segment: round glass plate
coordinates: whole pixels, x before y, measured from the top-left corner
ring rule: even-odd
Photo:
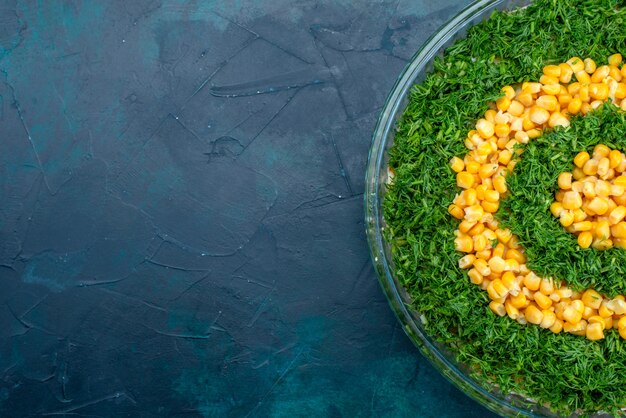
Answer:
[[[486,388],[470,377],[467,369],[442,345],[437,343],[426,334],[419,313],[412,306],[411,298],[395,277],[390,248],[384,237],[385,222],[383,218],[382,205],[388,180],[388,150],[393,144],[396,124],[406,107],[412,86],[421,82],[432,68],[433,60],[456,40],[464,36],[470,27],[488,18],[496,10],[511,10],[529,5],[530,0],[479,0],[465,9],[433,35],[414,56],[394,85],[380,116],[374,132],[366,174],[365,212],[367,233],[372,259],[384,292],[392,308],[408,336],[440,372],[464,392],[477,401],[496,413],[507,416],[557,416],[551,411],[534,401],[514,394],[503,393],[496,388]]]

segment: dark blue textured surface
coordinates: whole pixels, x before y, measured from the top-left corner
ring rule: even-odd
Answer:
[[[373,2],[288,0],[190,1],[143,0],[104,2],[3,0],[0,4],[0,348],[0,416],[346,416],[487,416],[485,411],[446,382],[412,346],[393,317],[371,267],[364,235],[362,200],[364,170],[371,133],[385,98],[410,56],[443,23],[469,2],[396,0]]]

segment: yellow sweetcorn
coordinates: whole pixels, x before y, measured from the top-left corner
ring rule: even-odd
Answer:
[[[459,268],[466,270],[470,281],[486,291],[490,299],[489,308],[496,316],[506,316],[523,324],[535,324],[554,333],[566,332],[596,340],[604,338],[606,331],[616,327],[622,338],[626,338],[626,298],[620,296],[610,299],[591,289],[576,293],[564,283],[540,277],[526,266],[526,257],[517,237],[508,230],[502,229],[493,214],[498,210],[500,201],[507,193],[506,175],[513,169],[520,151],[515,145],[524,144],[541,135],[542,129],[568,126],[571,115],[585,114],[609,100],[626,111],[626,67],[620,54],[612,54],[605,66],[588,59],[572,58],[566,62],[544,67],[540,82],[525,82],[518,86],[503,86],[503,95],[476,123],[464,142],[469,151],[464,158],[454,157],[449,163],[461,191],[447,208],[450,215],[460,221],[455,237],[455,249],[464,254],[459,261]],[[591,153],[582,150],[574,158],[574,171],[560,174],[557,181],[559,189],[549,210],[568,231],[576,235],[579,247],[601,250],[616,246],[626,249],[626,154],[600,143]]]

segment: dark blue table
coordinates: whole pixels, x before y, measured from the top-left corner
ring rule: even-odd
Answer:
[[[488,416],[487,412],[444,380],[412,346],[388,308],[370,263],[363,225],[364,168],[373,127],[390,88],[418,46],[469,1],[293,1],[43,1],[3,0],[0,4],[0,394],[0,416],[166,416],[170,417],[259,416],[450,416]]]

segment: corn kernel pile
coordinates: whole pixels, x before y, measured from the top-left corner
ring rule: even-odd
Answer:
[[[525,253],[510,230],[501,228],[493,215],[498,210],[501,197],[507,192],[506,175],[516,163],[514,147],[539,136],[544,128],[569,125],[568,115],[585,114],[609,100],[626,111],[626,67],[620,54],[608,56],[608,65],[598,66],[590,59],[581,60],[578,56],[558,65],[547,65],[539,82],[526,82],[516,89],[512,86],[502,87],[504,94],[468,134],[465,145],[470,150],[463,159],[455,157],[449,163],[456,174],[457,185],[464,190],[457,195],[447,212],[461,221],[456,232],[455,249],[467,254],[459,260],[459,268],[466,269],[471,282],[486,290],[491,300],[489,307],[498,316],[507,316],[524,324],[531,322],[555,333],[563,332],[586,336],[590,341],[604,338],[604,331],[616,327],[621,337],[626,339],[626,299],[621,295],[610,300],[591,289],[580,293],[569,288],[564,283],[557,284],[550,278],[541,278],[527,268]],[[620,163],[615,152],[611,161],[611,151],[607,147],[597,147],[593,157],[577,156],[574,183],[566,173],[559,178],[559,185],[567,188],[557,194],[557,200],[551,210],[573,232],[579,232],[579,242],[587,244],[588,234],[581,239],[582,232],[591,232],[590,245],[597,249],[607,248],[607,239],[596,238],[607,230],[604,224],[597,223],[604,218],[593,221],[586,218],[589,215],[582,206],[599,216],[604,216],[609,209],[609,200],[603,213],[600,201],[593,203],[584,193],[584,176],[597,176],[594,186],[595,197],[603,197],[608,184],[609,197],[613,186],[623,186],[617,175],[626,158],[620,152]],[[619,222],[610,227],[610,216],[621,205],[614,197],[615,206],[609,213],[609,232],[613,238],[612,245],[623,245]],[[592,224],[572,225],[587,221]],[[620,212],[615,213],[613,219],[619,218]],[[619,187],[614,187],[613,192],[619,193]],[[609,180],[609,173],[615,177]]]
[[[575,168],[572,173],[566,172],[560,174],[558,178],[559,191],[555,194],[556,201],[549,207],[552,213],[569,232],[577,235],[577,240],[580,247],[585,248],[592,247],[598,250],[603,250],[614,246],[626,249],[626,222],[623,221],[626,216],[626,156],[618,150],[613,150],[602,144],[598,144],[594,149],[592,156],[585,151],[578,153],[574,159]]]

